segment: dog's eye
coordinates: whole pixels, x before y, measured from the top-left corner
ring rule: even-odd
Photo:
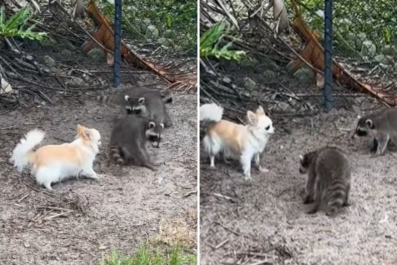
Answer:
[[[270,129],[270,125],[266,127],[265,126],[265,130],[269,130]]]

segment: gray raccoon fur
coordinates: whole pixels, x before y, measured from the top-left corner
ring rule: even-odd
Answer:
[[[105,95],[101,95],[96,97],[96,101],[100,102],[101,104],[105,104],[125,106],[129,104],[126,102],[125,98],[126,94],[129,97],[133,98],[138,97],[138,98],[144,95],[145,94],[151,94],[158,95],[166,105],[167,104],[173,103],[173,96],[171,92],[169,91],[162,91],[155,89],[140,87],[141,88],[127,89],[120,90],[113,94]]]
[[[360,118],[358,121],[356,129],[352,137],[353,138],[357,135],[358,137],[362,137],[369,136],[373,138],[373,145],[371,149],[372,152],[375,152],[375,156],[383,155],[390,141],[397,145],[397,109],[391,108],[378,112],[370,114]]]
[[[140,117],[149,119],[153,120],[158,124],[163,124],[165,128],[172,127],[173,123],[167,110],[165,104],[162,99],[158,95],[151,93],[145,93],[139,97],[130,97],[126,94],[125,99],[129,104],[130,108],[134,114]]]
[[[337,147],[327,146],[307,153],[300,157],[300,167],[299,172],[302,174],[308,174],[305,193],[304,204],[313,203],[310,209],[307,213],[312,214],[317,212],[321,206],[325,206],[326,215],[330,216],[336,214],[341,208],[349,205],[349,196],[351,184],[351,169],[347,157],[343,151]]]
[[[148,140],[152,145],[159,144],[161,137],[161,127],[154,122],[149,120],[140,118],[133,115],[127,115],[122,120],[118,121],[112,131],[109,146],[109,155],[118,165],[131,165],[147,167],[152,170],[156,170],[157,163],[152,162],[148,152],[147,145]]]

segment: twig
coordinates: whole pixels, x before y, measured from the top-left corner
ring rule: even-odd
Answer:
[[[228,240],[230,239],[227,239],[225,240],[217,245],[218,246],[213,247],[216,249],[218,249],[223,246],[230,241]]]
[[[223,199],[229,200],[233,202],[236,202],[237,200],[233,198],[220,194],[216,193],[213,193],[213,195],[220,198],[225,198]]]

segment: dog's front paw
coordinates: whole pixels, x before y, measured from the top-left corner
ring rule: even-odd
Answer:
[[[269,170],[261,166],[259,166],[259,171],[262,173],[268,173],[269,171]]]
[[[248,182],[250,182],[254,180],[251,176],[250,174],[245,174],[244,176],[244,180]]]

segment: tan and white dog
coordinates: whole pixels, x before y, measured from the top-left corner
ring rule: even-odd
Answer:
[[[10,161],[21,173],[26,166],[32,166],[31,174],[35,175],[37,181],[39,185],[44,185],[47,189],[52,190],[51,183],[57,182],[69,177],[77,177],[81,175],[94,179],[99,179],[96,173],[93,169],[93,163],[99,150],[98,146],[101,145],[101,138],[100,134],[97,130],[78,125],[76,138],[73,142],[56,145],[49,145],[43,146],[34,152],[33,148],[39,144],[44,139],[45,133],[41,130],[35,129],[27,133],[26,135],[16,147],[13,152]]]
[[[260,105],[255,113],[251,111],[247,111],[247,117],[248,125],[243,125],[237,124],[226,120],[222,120],[223,112],[223,108],[213,103],[209,104],[205,104],[200,107],[200,121],[210,120],[206,135],[203,139],[203,144],[205,151],[210,155],[210,167],[215,168],[214,164],[215,156],[221,152],[223,153],[224,157],[230,157],[239,159],[243,169],[245,180],[251,179],[251,162],[253,158],[258,169],[265,174],[268,170],[260,165],[260,156],[267,144],[271,135],[275,132],[272,121],[265,113]]]

